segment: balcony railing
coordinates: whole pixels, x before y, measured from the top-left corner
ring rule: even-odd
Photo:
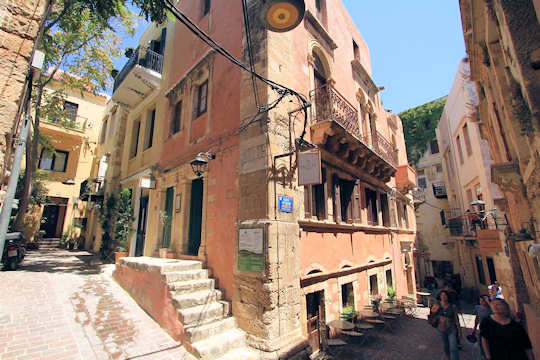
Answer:
[[[397,151],[392,144],[385,139],[379,132],[376,132],[373,137],[372,142],[373,140],[373,147],[375,151],[380,156],[386,161],[391,164],[396,168],[398,164],[398,160]]]
[[[357,110],[334,88],[327,84],[323,86],[311,91],[310,96],[311,100],[314,105],[314,111],[312,120],[313,124],[324,121],[333,121],[341,125],[344,129],[368,146],[369,143],[368,138],[362,135],[360,129]],[[374,132],[371,137],[372,146],[370,147],[381,157],[396,168],[398,163],[397,151],[392,144],[385,139],[379,132]]]
[[[316,123],[324,121],[333,121],[338,123],[350,133],[360,139],[361,139],[361,135],[358,120],[358,115],[356,109],[335,89],[327,84],[323,86],[311,91],[310,96],[313,104],[315,104],[314,109],[314,114],[312,122]]]
[[[88,122],[88,118],[79,115],[73,116],[69,115],[64,117],[58,117],[44,118],[43,121],[47,123],[53,124],[67,129],[84,130],[91,125]]]
[[[433,183],[432,185],[434,196],[437,198],[447,198],[447,193],[445,183],[441,182],[437,182],[439,183]]]
[[[161,74],[162,70],[163,60],[163,55],[155,52],[146,47],[140,48],[140,47],[135,50],[130,58],[118,75],[117,75],[115,79],[113,92],[119,87],[122,82],[126,77],[130,71],[135,65],[139,65],[151,70],[152,70]]]

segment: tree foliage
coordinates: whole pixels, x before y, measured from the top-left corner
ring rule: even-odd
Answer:
[[[408,159],[411,164],[415,165],[423,155],[427,149],[429,143],[436,138],[436,134],[435,130],[438,124],[448,97],[443,97],[433,101],[399,113],[403,126],[407,151]]]
[[[131,202],[131,191],[128,189],[123,189],[120,193],[118,200],[117,209],[117,213],[115,225],[115,240],[116,246],[118,251],[127,251],[128,246],[127,244],[129,236],[132,232],[132,224],[135,219],[133,215],[133,210]]]

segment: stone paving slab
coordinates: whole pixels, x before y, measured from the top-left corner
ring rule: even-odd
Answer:
[[[175,341],[150,317],[141,309],[127,293],[112,280],[111,274],[113,266],[101,266],[91,254],[84,252],[72,252],[64,250],[41,250],[29,252],[20,269],[13,272],[0,272],[0,359],[65,360],[92,359],[190,360],[194,359],[179,343]]]

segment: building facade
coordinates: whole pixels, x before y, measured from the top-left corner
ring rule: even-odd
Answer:
[[[55,239],[54,243],[64,235],[64,240],[70,237],[74,240],[80,238],[82,244],[87,226],[88,213],[87,204],[84,200],[84,183],[89,176],[96,153],[97,142],[101,129],[102,115],[108,100],[106,96],[93,94],[85,92],[82,96],[79,90],[67,90],[63,102],[63,114],[52,117],[42,117],[40,124],[40,133],[46,140],[47,146],[38,148],[38,161],[37,170],[46,173],[45,184],[47,191],[47,199],[41,211],[42,217],[41,225],[42,235],[48,246],[51,242],[45,240]],[[54,81],[44,89],[48,92],[54,92],[57,85]]]
[[[460,64],[445,107],[437,128],[437,138],[440,146],[449,206],[444,213],[445,221],[456,249],[456,263],[462,278],[463,286],[474,287],[481,293],[487,293],[487,286],[497,281],[502,285],[503,289],[513,287],[514,279],[505,272],[496,270],[508,261],[504,249],[506,222],[505,215],[497,205],[504,198],[498,186],[491,182],[490,166],[493,162],[487,142],[481,138],[476,109],[478,101],[474,84],[470,79],[470,69],[468,59],[464,59]],[[490,235],[496,238],[494,248],[485,247],[484,235]],[[507,299],[515,302],[509,293]]]
[[[460,270],[455,263],[455,244],[450,239],[450,234],[446,226],[444,211],[449,208],[444,174],[441,156],[437,139],[433,139],[430,143],[427,150],[415,166],[418,190],[414,193],[415,209],[417,228],[416,250],[417,268],[417,275],[420,284],[424,285],[426,276],[434,277],[438,285],[442,285],[444,280]]]
[[[502,270],[513,274],[515,286],[508,289],[516,300],[514,310],[525,311],[530,334],[537,333],[540,326],[538,319],[540,298],[540,269],[537,255],[528,249],[538,247],[538,221],[540,214],[539,180],[540,82],[539,78],[540,60],[540,28],[538,15],[540,6],[538,1],[524,0],[508,2],[499,0],[488,2],[461,0],[460,4],[466,48],[471,62],[471,78],[475,82],[479,95],[478,119],[482,130],[482,135],[488,142],[494,161],[491,167],[492,181],[500,186],[505,198],[498,206],[506,212],[508,219],[508,232],[509,265]],[[540,341],[534,343],[536,357],[540,356]]]
[[[416,230],[411,190],[416,182],[414,170],[408,165],[400,118],[384,109],[372,76],[368,48],[340,1],[331,5],[324,1],[307,1],[303,23],[287,34],[267,31],[259,21],[260,1],[248,1],[252,47],[248,52],[239,1],[179,2],[182,11],[239,60],[249,64],[248,53],[252,53],[255,70],[271,80],[294,89],[312,103],[305,110],[295,98],[288,95],[274,106],[268,106],[282,95],[251,77],[198,39],[178,22],[151,28],[143,36],[135,56],[118,75],[107,120],[117,116],[116,129],[125,128],[109,138],[98,152],[107,162],[105,195],[122,187],[131,188],[136,220],[129,253],[134,256],[161,256],[201,260],[211,273],[239,328],[246,333],[248,345],[276,358],[310,346],[316,352],[326,337],[326,323],[339,317],[346,306],[359,310],[377,294],[386,297],[391,285],[399,297],[416,294],[413,251]],[[144,285],[122,265],[114,276],[131,294],[140,294]],[[191,348],[198,348],[186,335],[188,323],[180,321],[175,335]],[[149,56],[139,53],[143,47],[159,55],[163,65],[158,72]],[[169,327],[171,322],[145,301],[145,309]],[[299,185],[310,173],[315,178]]]

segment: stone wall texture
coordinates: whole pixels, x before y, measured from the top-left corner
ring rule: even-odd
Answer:
[[[0,164],[2,164],[5,152],[6,140],[5,135],[11,132],[25,78],[28,68],[32,49],[44,9],[45,1],[41,0],[1,0],[0,5]]]

